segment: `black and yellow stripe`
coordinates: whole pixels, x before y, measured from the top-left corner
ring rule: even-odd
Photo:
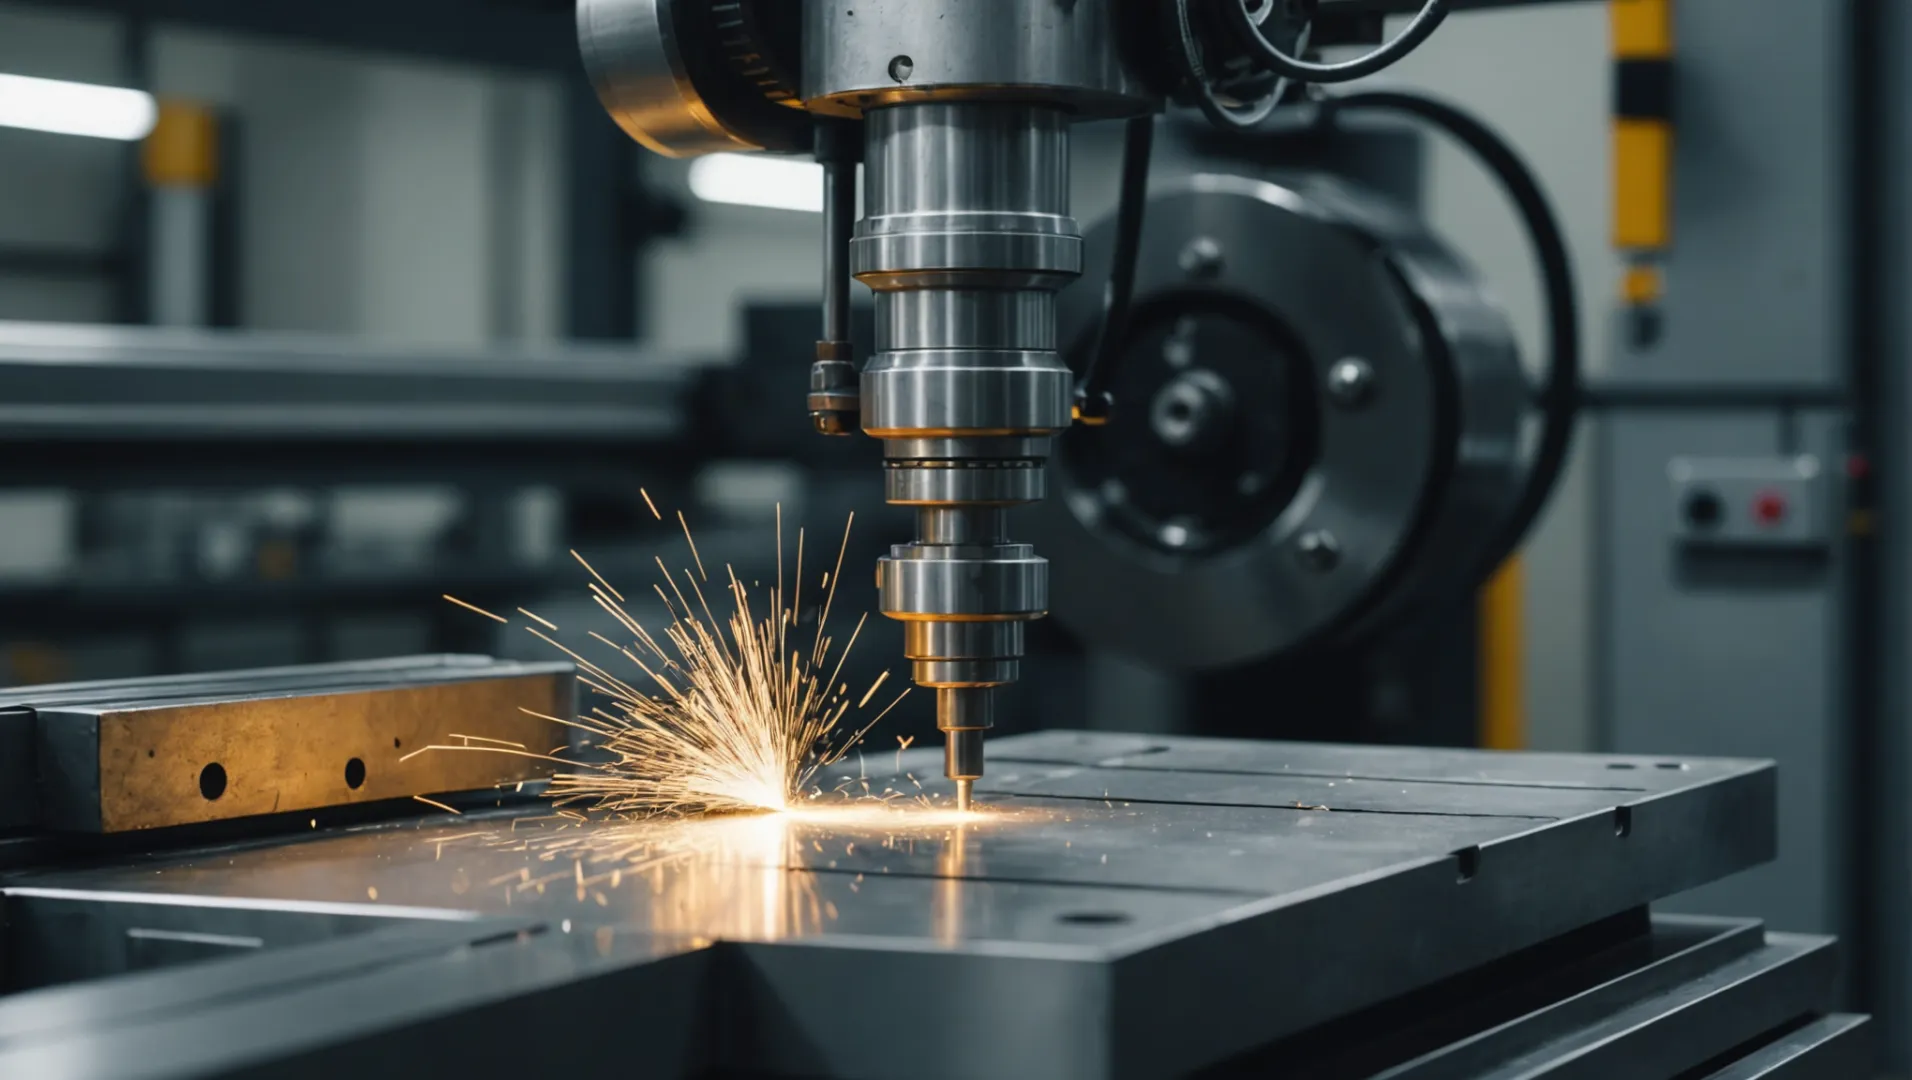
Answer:
[[[1631,317],[1636,345],[1647,344],[1658,333],[1658,310],[1666,289],[1661,258],[1673,241],[1672,204],[1674,160],[1674,0],[1609,0],[1614,71],[1614,94],[1612,127],[1613,243],[1627,262],[1620,296]]]

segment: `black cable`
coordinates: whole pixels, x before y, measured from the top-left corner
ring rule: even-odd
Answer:
[[[1510,197],[1531,240],[1541,273],[1546,311],[1548,359],[1544,379],[1535,397],[1541,411],[1542,427],[1538,448],[1522,489],[1491,550],[1492,561],[1483,568],[1483,578],[1517,550],[1559,480],[1571,448],[1581,396],[1579,320],[1573,270],[1564,234],[1538,181],[1516,152],[1487,126],[1465,112],[1437,100],[1412,93],[1374,91],[1324,100],[1321,118],[1330,123],[1336,113],[1351,110],[1388,111],[1408,115],[1443,129],[1475,155]]]
[[[1283,52],[1263,35],[1248,7],[1248,0],[1219,0],[1218,5],[1239,39],[1258,61],[1285,78],[1321,84],[1346,82],[1376,74],[1406,56],[1431,36],[1448,15],[1448,0],[1428,0],[1413,21],[1394,39],[1353,60],[1333,63],[1317,63],[1301,60]]]
[[[1128,321],[1147,199],[1147,182],[1154,135],[1154,116],[1150,114],[1130,119],[1125,125],[1125,139],[1113,257],[1104,296],[1104,315],[1074,395],[1077,417],[1093,424],[1106,419],[1112,402],[1108,390],[1117,351]]]
[[[1175,11],[1176,30],[1180,40],[1180,58],[1183,71],[1188,78],[1197,107],[1212,124],[1223,130],[1244,131],[1256,128],[1269,117],[1285,96],[1289,80],[1280,79],[1274,91],[1258,102],[1248,106],[1232,108],[1219,100],[1210,82],[1190,13],[1189,0],[1177,0]],[[1304,30],[1300,45],[1305,49],[1309,30]]]

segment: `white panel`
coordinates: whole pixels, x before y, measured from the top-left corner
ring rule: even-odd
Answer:
[[[356,277],[365,254],[364,197],[357,134],[368,100],[354,61],[336,54],[279,45],[255,45],[244,50],[238,62],[237,91],[243,103],[241,161],[242,308],[247,325],[260,329],[353,332],[361,327]]]
[[[651,338],[664,348],[702,355],[735,355],[743,346],[741,308],[750,301],[817,301],[821,299],[822,250],[821,215],[813,212],[701,201],[690,191],[689,172],[694,162],[647,158],[647,182],[689,206],[690,226],[685,236],[657,243],[645,268],[644,299]],[[863,286],[852,284],[853,303],[867,304],[871,296]]]
[[[816,214],[704,203],[691,198],[686,180],[687,163],[654,158],[646,163],[653,183],[687,201],[692,214],[688,235],[656,244],[646,270],[646,312],[653,340],[662,348],[706,355],[733,355],[743,348],[741,308],[750,299],[821,300],[821,216]],[[852,293],[859,302],[868,301],[868,291],[857,285]]]
[[[114,216],[127,149],[123,145],[97,140],[14,130],[0,130],[0,244],[31,244],[99,251],[112,244]],[[0,72],[111,85],[125,82],[121,60],[122,40],[115,18],[93,14],[56,13],[44,6],[0,5]],[[47,289],[8,276],[0,279],[0,308],[29,315],[47,301]],[[91,283],[57,284],[53,291],[68,294],[98,291]],[[54,302],[55,309],[69,315],[89,305]]]
[[[365,252],[356,274],[362,332],[389,341],[479,345],[489,339],[490,250],[487,124],[484,81],[481,74],[395,63],[367,65],[364,75],[365,103],[356,149],[363,178]]]
[[[520,335],[529,340],[551,340],[564,336],[562,287],[567,257],[565,191],[567,150],[563,114],[564,98],[561,83],[542,79],[521,84],[526,122],[521,133],[519,162],[522,168],[519,252],[523,260],[519,275],[522,305]]]
[[[13,129],[0,129],[0,243],[33,245],[101,252],[112,245],[129,149],[124,143]]]
[[[499,77],[488,87],[487,151],[490,163],[491,293],[490,325],[493,336],[503,339],[550,340],[561,335],[559,282],[564,260],[565,212],[563,201],[564,132],[559,87],[550,79]]]
[[[248,39],[194,28],[167,25],[154,28],[151,40],[152,88],[159,96],[178,98],[226,108],[240,107],[244,104],[241,76]]]
[[[20,492],[0,492],[0,582],[58,581],[70,574],[75,554],[76,507],[73,495],[60,491],[24,491]]]
[[[44,4],[0,3],[0,70],[7,73],[123,86],[122,39],[115,15],[96,12],[58,12]]]

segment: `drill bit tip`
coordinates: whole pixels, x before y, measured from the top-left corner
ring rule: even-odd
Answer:
[[[955,781],[957,806],[959,811],[969,811],[972,806],[972,798],[973,780],[967,779],[959,779]]]

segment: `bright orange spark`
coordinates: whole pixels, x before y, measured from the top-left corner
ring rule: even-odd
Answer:
[[[655,635],[628,610],[623,596],[580,555],[572,554],[592,576],[592,599],[630,635],[626,644],[594,632],[590,635],[640,672],[621,678],[531,625],[524,628],[578,663],[582,682],[604,700],[572,720],[545,718],[583,733],[595,752],[590,762],[523,753],[560,764],[546,793],[561,806],[579,804],[593,810],[636,815],[793,810],[820,770],[835,763],[909,692],[907,688],[866,724],[845,723],[850,702],[833,690],[862,622],[837,654],[826,627],[853,518],[846,529],[812,641],[793,642],[801,596],[784,600],[781,507],[778,511],[778,584],[758,599],[726,566],[733,611],[722,621],[714,614],[700,583],[709,579],[683,514],[678,515],[698,569],[679,578],[659,559],[660,582],[653,587],[672,621]],[[801,530],[795,588],[802,589]],[[866,705],[884,680],[878,678],[858,707]]]

